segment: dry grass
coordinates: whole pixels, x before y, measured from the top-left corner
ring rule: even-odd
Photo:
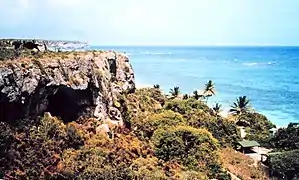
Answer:
[[[239,152],[237,152],[233,149],[229,148],[224,148],[226,149],[222,149],[221,154],[222,160],[223,158],[224,167],[239,178],[243,180],[267,180],[269,179],[266,172],[262,169],[261,165],[255,166],[254,164],[254,160],[247,156]]]
[[[5,65],[8,62],[18,60],[16,61],[24,60],[29,61],[33,59],[39,60],[56,59],[58,58],[64,60],[70,59],[74,59],[76,57],[82,57],[86,55],[92,55],[93,57],[97,57],[101,54],[107,52],[105,51],[94,51],[96,50],[90,51],[72,51],[54,52],[50,51],[40,52],[33,53],[32,51],[28,50],[24,50],[20,51],[21,55],[12,60],[8,59],[0,60],[0,65],[3,64]]]

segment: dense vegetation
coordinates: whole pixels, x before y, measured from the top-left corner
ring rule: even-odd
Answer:
[[[269,165],[269,169],[271,173],[281,178],[286,177],[284,178],[291,179],[295,179],[299,177],[299,128],[298,123],[291,123],[285,128],[279,128],[277,132],[269,139],[269,146],[274,149],[274,152],[269,154],[269,159],[268,157],[267,164]]]
[[[46,114],[40,121],[33,121],[25,127],[2,122],[0,124],[1,131],[0,136],[0,170],[6,178],[17,179],[137,179],[207,179],[215,178],[220,179],[231,179],[227,172],[228,168],[221,156],[221,150],[225,147],[231,147],[240,137],[235,120],[218,116],[222,108],[219,104],[210,109],[204,100],[215,94],[214,84],[209,80],[202,95],[196,94],[182,98],[178,86],[171,90],[171,95],[167,96],[162,93],[158,84],[153,88],[138,89],[135,93],[123,94],[120,102],[115,102],[122,110],[122,114],[125,120],[125,127],[111,127],[111,136],[97,131],[97,127],[102,123],[92,118],[88,119],[80,118],[74,122],[64,123],[59,119]],[[264,123],[266,119],[260,123],[258,119],[253,120],[248,117],[260,118],[259,114],[245,111],[241,114],[248,118],[249,128],[255,129],[257,133],[262,133],[273,126]],[[262,176],[260,172],[251,179],[258,179]]]

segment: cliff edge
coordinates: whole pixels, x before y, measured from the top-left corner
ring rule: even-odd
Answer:
[[[45,52],[34,56],[30,56],[13,60],[7,60],[0,62],[0,121],[4,121],[10,123],[14,123],[23,118],[35,119],[46,112],[50,112],[51,115],[61,117],[62,121],[69,122],[75,120],[81,116],[92,117],[105,121],[109,120],[113,123],[123,125],[123,118],[120,109],[120,102],[122,94],[135,91],[135,83],[133,70],[129,62],[129,58],[122,54],[114,52],[107,52],[92,51],[90,52]]]

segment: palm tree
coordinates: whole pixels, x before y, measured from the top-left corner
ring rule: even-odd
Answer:
[[[155,84],[153,87],[156,89],[160,89],[160,85],[159,84]]]
[[[183,96],[183,100],[185,100],[189,98],[189,95],[188,94],[184,94]]]
[[[174,98],[178,97],[178,96],[180,93],[179,87],[174,87],[172,90],[171,88],[169,93],[171,94],[172,98]]]
[[[206,99],[207,97],[207,102],[208,100],[208,98],[214,95],[215,95],[215,86],[213,82],[211,81],[213,80],[209,80],[205,85],[205,88],[203,94]]]
[[[237,101],[235,102],[234,102],[229,111],[229,112],[235,116],[239,116],[249,111],[250,109],[250,100],[245,97],[247,96],[241,96],[235,100]]]
[[[218,116],[222,110],[222,105],[218,103],[217,102],[213,108],[212,108],[216,116]]]
[[[197,100],[198,100],[202,97],[204,96],[202,95],[200,95],[196,89],[193,93],[193,97]]]

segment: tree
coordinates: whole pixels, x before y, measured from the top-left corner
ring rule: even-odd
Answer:
[[[237,101],[235,102],[234,102],[229,111],[229,112],[235,116],[239,116],[249,111],[250,109],[250,100],[245,97],[247,96],[241,96],[235,100]]]
[[[216,116],[220,116],[219,115],[222,110],[221,107],[222,109],[222,105],[218,103],[217,102],[213,108],[212,108]]]
[[[189,95],[188,94],[184,94],[183,96],[183,100],[187,100],[189,97]]]
[[[288,128],[279,128],[276,134],[272,137],[270,141],[271,147],[275,149],[284,151],[285,150],[292,150],[299,149],[299,135],[298,137],[299,131],[299,126],[295,123],[291,123],[286,127]]]
[[[204,93],[203,94],[206,99],[207,97],[207,102],[208,100],[208,98],[214,95],[215,95],[215,86],[213,82],[211,81],[213,80],[209,80],[205,85]]]
[[[155,154],[158,158],[167,162],[175,161],[185,166],[190,170],[201,171],[205,171],[211,178],[215,178],[221,172],[219,156],[218,142],[212,135],[212,134],[205,129],[201,129],[195,128],[188,126],[175,126],[177,127],[161,128],[155,131],[151,139],[156,148],[155,149]]]
[[[196,89],[193,93],[193,95],[194,99],[198,100],[204,96],[202,95],[200,95]]]
[[[153,87],[156,89],[160,89],[160,85],[159,84],[155,84]]]
[[[287,151],[274,153],[270,153],[268,158],[267,161],[269,161],[269,166],[270,174],[278,176],[278,178],[282,179],[286,178],[287,179],[297,179],[297,178],[299,175],[299,150],[297,149],[298,150]]]
[[[179,87],[174,87],[172,90],[171,88],[169,93],[171,94],[172,98],[174,98],[178,97],[179,93],[180,95],[180,91]]]

